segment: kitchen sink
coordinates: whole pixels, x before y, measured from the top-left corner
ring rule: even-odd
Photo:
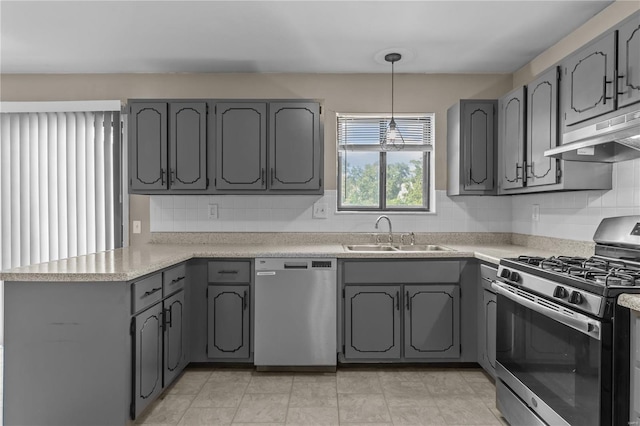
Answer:
[[[373,245],[344,245],[348,251],[371,252],[393,252],[398,250],[396,248],[388,245],[382,245],[377,244]]]
[[[451,251],[453,250],[446,247],[435,245],[430,245],[418,244],[416,245],[399,245],[394,247],[399,251]]]
[[[452,251],[452,249],[437,245],[427,245],[423,244],[415,245],[396,245],[394,246],[378,244],[357,244],[355,245],[345,245],[346,251],[365,252],[416,252],[448,251]]]

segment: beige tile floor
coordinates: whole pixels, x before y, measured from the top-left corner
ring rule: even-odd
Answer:
[[[380,425],[506,425],[495,406],[495,386],[481,369],[429,369],[425,368],[339,369],[336,374],[288,373],[259,373],[249,369],[203,369],[195,368],[186,370],[182,375],[136,422],[141,425],[343,425],[355,424]]]

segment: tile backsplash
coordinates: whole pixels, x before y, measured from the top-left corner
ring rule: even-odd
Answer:
[[[510,232],[577,240],[590,241],[598,224],[603,217],[632,214],[640,214],[640,159],[613,164],[614,189],[606,191],[579,191],[509,196],[469,196],[447,197],[446,191],[435,191],[435,213],[399,214],[387,213],[392,219],[394,232]],[[160,195],[151,197],[150,206],[151,232],[376,232],[373,225],[380,213],[336,213],[336,190],[327,190],[323,196],[235,196],[231,195],[217,196]],[[318,201],[328,206],[326,219],[312,218],[313,206]],[[209,204],[218,205],[218,219],[209,219]],[[532,220],[533,205],[539,205],[539,221]],[[379,232],[387,232],[386,223]]]

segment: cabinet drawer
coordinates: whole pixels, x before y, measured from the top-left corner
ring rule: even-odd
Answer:
[[[497,269],[493,267],[481,264],[480,267],[480,271],[481,283],[484,288],[492,292],[491,284],[491,280],[492,281],[497,279]]]
[[[250,283],[251,278],[250,275],[250,261],[213,261],[208,263],[208,282],[219,283]]]
[[[458,261],[390,261],[386,262],[377,260],[372,262],[367,261],[359,262],[344,262],[344,280],[346,284],[382,284],[405,283],[457,283],[460,278],[460,266]]]
[[[132,312],[137,312],[161,300],[162,298],[162,274],[159,273],[133,283],[132,288]]]
[[[173,293],[178,290],[183,288],[185,283],[186,273],[186,264],[182,264],[163,272],[163,292],[165,296]]]

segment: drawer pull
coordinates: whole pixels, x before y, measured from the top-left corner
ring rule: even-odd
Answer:
[[[182,277],[178,277],[172,280],[171,283],[172,284],[174,284],[184,279],[185,278],[183,275]]]
[[[141,299],[151,295],[163,289],[161,288],[163,287],[157,287],[159,288],[154,288],[151,290],[145,292],[141,297]]]
[[[238,271],[236,270],[222,270],[217,273],[221,274],[238,274]]]

